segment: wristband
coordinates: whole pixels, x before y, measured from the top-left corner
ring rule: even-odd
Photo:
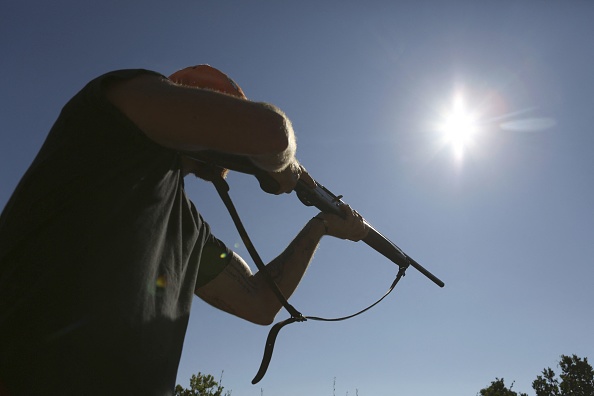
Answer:
[[[329,229],[327,220],[321,217],[318,216],[320,215],[317,215],[313,217],[312,220],[318,220],[322,222],[324,226],[325,230],[325,234],[328,234]]]

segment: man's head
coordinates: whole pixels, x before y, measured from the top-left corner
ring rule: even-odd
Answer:
[[[199,88],[208,89],[224,93],[241,98],[246,99],[245,95],[241,88],[229,77],[224,73],[217,69],[205,64],[188,67],[180,70],[172,74],[169,79],[177,84]]]
[[[231,95],[243,99],[247,99],[241,88],[229,77],[224,73],[217,69],[205,64],[185,68],[178,71],[169,76],[169,80],[177,84],[192,87],[211,90]],[[186,156],[182,156],[182,166],[185,174],[192,173],[198,177],[212,182],[212,174],[208,172],[197,162]],[[220,175],[224,178],[228,172],[228,169],[220,168]]]

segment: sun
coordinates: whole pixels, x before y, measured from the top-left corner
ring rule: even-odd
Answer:
[[[467,149],[473,142],[478,129],[477,118],[466,106],[463,97],[459,95],[454,99],[450,109],[442,116],[442,120],[437,128],[441,135],[443,142],[451,147],[457,159],[461,159]]]

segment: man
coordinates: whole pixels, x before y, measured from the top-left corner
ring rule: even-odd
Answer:
[[[279,183],[278,194],[291,191],[299,180],[315,183],[295,157],[295,136],[288,118],[275,106],[249,101],[238,86],[223,73],[205,64],[181,70],[168,78],[147,70],[122,70],[106,74],[90,82],[63,109],[41,149],[0,216],[0,391],[12,395],[163,395],[172,394],[193,294],[218,308],[257,324],[270,324],[282,306],[259,272],[252,274],[246,262],[210,233],[210,228],[184,193],[184,176],[191,173],[201,176],[201,166],[183,153],[210,150],[247,157]],[[287,248],[266,266],[285,296],[290,296],[299,283],[323,234],[358,241],[367,233],[361,217],[345,206],[345,218],[324,213],[309,221]]]

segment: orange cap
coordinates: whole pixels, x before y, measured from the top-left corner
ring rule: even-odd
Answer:
[[[172,81],[178,84],[200,88],[210,89],[232,95],[240,98],[247,99],[241,88],[229,77],[225,74],[217,69],[205,64],[188,67],[180,70],[172,74],[169,78]]]

